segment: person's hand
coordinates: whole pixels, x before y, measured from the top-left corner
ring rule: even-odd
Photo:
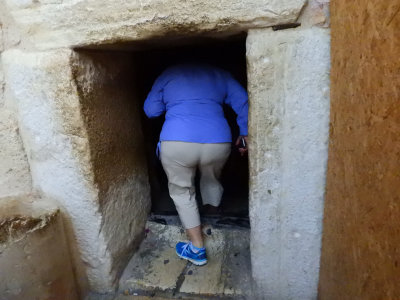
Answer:
[[[247,153],[248,149],[247,147],[248,143],[248,137],[246,136],[239,136],[236,141],[235,145],[238,147],[241,142],[242,137],[245,140],[246,146],[245,148],[239,147],[241,148],[238,148],[239,153],[240,151],[241,156],[243,156]]]

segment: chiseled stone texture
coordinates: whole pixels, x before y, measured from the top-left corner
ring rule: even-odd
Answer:
[[[326,166],[329,116],[329,30],[314,27],[307,29],[291,29],[274,32],[268,29],[256,29],[249,32],[247,43],[248,72],[250,105],[249,120],[250,146],[250,207],[252,271],[257,285],[260,299],[316,299],[318,277]]]
[[[81,288],[86,289],[86,275],[89,280],[89,288],[94,291],[103,292],[113,290],[121,268],[132,251],[131,246],[138,242],[147,214],[146,205],[141,202],[144,198],[128,195],[133,189],[148,192],[147,184],[139,176],[135,182],[138,170],[131,171],[125,182],[117,178],[107,186],[100,186],[94,164],[97,158],[91,150],[90,137],[86,116],[82,111],[82,101],[87,101],[82,95],[80,88],[77,84],[75,70],[71,67],[75,59],[72,49],[61,49],[54,51],[29,53],[18,50],[10,50],[3,53],[3,61],[9,94],[13,96],[18,109],[21,134],[30,162],[33,186],[43,194],[56,200],[65,213],[69,240],[75,264],[77,279]],[[82,72],[91,72],[94,78],[98,70],[93,65]],[[119,185],[123,189],[115,189]],[[141,184],[145,185],[140,189]]]
[[[11,196],[28,193],[30,192],[32,187],[29,166],[28,162],[19,132],[19,129],[15,109],[9,105],[9,101],[6,101],[5,88],[6,84],[3,69],[1,55],[0,57],[0,197]],[[0,55],[5,47],[5,28],[3,13],[0,11]],[[2,9],[3,4],[0,4],[0,9]]]
[[[319,26],[327,29],[330,25],[330,12],[329,10],[330,0],[309,0],[306,5],[301,14],[298,20],[302,27]]]
[[[135,68],[131,53],[115,52],[79,51],[72,56],[71,65],[79,96],[82,115],[89,141],[91,160],[95,183],[98,189],[99,208],[103,219],[102,231],[111,247],[108,248],[113,259],[112,266],[115,270],[121,270],[126,266],[127,260],[132,254],[132,249],[136,248],[141,240],[146,219],[150,210],[150,189],[147,168],[147,162],[142,142],[144,138],[142,132],[140,111],[142,107],[137,100],[133,83],[135,79]]]
[[[207,300],[211,294],[213,299],[223,298],[236,299],[252,299],[251,280],[250,254],[248,250],[249,242],[249,229],[240,228],[216,228],[208,225],[208,230],[203,229],[203,233],[210,232],[203,235],[208,258],[207,266],[201,268],[189,263],[185,260],[180,259],[176,254],[175,246],[177,241],[186,241],[187,237],[181,227],[172,224],[164,225],[149,221],[147,225],[147,233],[146,238],[127,266],[120,280],[119,289],[125,294],[133,294],[141,291],[156,292],[158,296],[162,295],[167,298],[173,294],[175,299],[185,298],[196,299],[202,297]]]
[[[29,196],[9,197],[0,199],[0,268],[2,276],[0,276],[0,298],[9,300],[40,299],[78,300],[77,291],[60,211],[57,207],[47,201]]]
[[[45,1],[23,0],[6,0],[8,8],[16,23],[20,27],[25,38],[30,40],[34,46],[42,49],[83,46],[99,44],[138,40],[170,34],[177,35],[190,35],[196,33],[214,33],[222,32],[226,34],[233,31],[245,30],[249,28],[265,27],[277,24],[295,22],[306,0],[222,0],[218,1],[208,0],[139,0],[133,1],[117,0],[113,1],[103,0],[51,0]]]
[[[25,151],[23,147],[15,114],[15,112],[6,108],[0,106],[0,197],[17,195],[30,192],[32,186],[29,166]]]
[[[1,55],[0,58],[0,107],[1,109],[4,105],[4,96],[5,84],[3,71],[1,61]],[[0,44],[1,42],[1,36],[0,37]],[[1,49],[0,51],[0,56],[1,54]],[[0,29],[1,30],[1,26]],[[1,35],[1,32],[0,33]]]

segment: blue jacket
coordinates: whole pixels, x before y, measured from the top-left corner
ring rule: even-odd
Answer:
[[[165,119],[159,141],[179,141],[201,143],[216,143],[231,142],[232,138],[229,126],[224,116],[223,103],[229,104],[237,115],[237,120],[240,130],[240,135],[247,135],[248,107],[248,98],[246,90],[226,71],[209,65],[201,64],[180,64],[166,69],[156,80],[144,104],[144,110],[147,116],[151,118],[159,116],[166,112]]]

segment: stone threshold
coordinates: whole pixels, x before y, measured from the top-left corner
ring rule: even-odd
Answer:
[[[148,221],[146,225],[146,236],[141,245],[128,264],[120,280],[118,295],[115,299],[121,300],[136,299],[247,299],[251,293],[251,270],[249,244],[249,228],[232,227],[218,228],[206,222],[203,229],[209,261],[207,265],[199,267],[177,257],[175,253],[175,242],[187,240],[183,229],[178,225],[170,225],[176,221],[176,217],[166,216],[162,218],[157,215],[157,219],[167,219],[169,226],[152,221]]]

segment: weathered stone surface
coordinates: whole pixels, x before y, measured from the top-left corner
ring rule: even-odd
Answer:
[[[176,226],[169,226],[148,222],[146,226],[147,231],[146,238],[127,266],[120,280],[120,290],[132,289],[133,290],[161,290],[163,291],[175,289],[178,278],[186,266],[187,262],[181,259],[176,255],[174,246],[176,241],[186,239],[184,233],[181,233],[180,227]]]
[[[178,292],[194,295],[211,295],[219,297],[226,297],[252,299],[251,280],[250,254],[248,249],[250,242],[248,229],[235,229],[231,228],[221,229],[212,228],[212,235],[205,235],[205,246],[207,250],[208,262],[206,266],[200,268],[193,265],[188,267],[185,273],[184,280]]]
[[[247,229],[219,228],[212,228],[212,233],[205,236],[205,246],[207,250],[208,261],[207,265],[199,267],[180,259],[175,253],[175,246],[178,241],[184,241],[188,238],[180,226],[170,225],[163,225],[148,221],[147,226],[148,233],[146,238],[127,266],[120,280],[120,293],[129,295],[147,292],[155,292],[157,296],[193,299],[210,296],[215,298],[226,297],[251,299],[251,281],[250,256],[248,251],[249,241],[249,233]]]
[[[185,275],[185,279],[182,284],[179,292],[206,295],[208,294],[213,295],[223,295],[225,287],[224,277],[222,273],[222,266],[224,257],[226,248],[227,248],[225,239],[223,233],[213,229],[213,234],[205,239],[205,245],[207,249],[208,261],[207,266],[203,268],[193,267],[188,269]]]
[[[140,110],[141,106],[136,97],[135,91],[132,87],[135,79],[135,67],[130,53],[112,52],[83,51],[74,54],[71,61],[73,73],[79,96],[82,115],[89,141],[91,162],[95,184],[98,189],[98,202],[103,221],[102,229],[109,244],[108,248],[111,253],[113,269],[122,270],[126,265],[128,258],[132,255],[132,251],[142,239],[146,219],[150,209],[150,190],[148,177],[146,156],[144,152]]]
[[[7,7],[5,1],[0,1],[0,52],[1,52],[9,48],[17,45],[21,41],[20,39],[19,28],[15,24],[13,19],[10,15],[9,9]]]
[[[92,141],[89,115],[82,111],[82,107],[102,110],[100,105],[92,107],[83,105],[84,101],[98,101],[86,97],[92,91],[83,89],[79,82],[83,82],[86,75],[90,73],[94,81],[92,87],[106,93],[115,88],[115,98],[109,100],[118,103],[123,100],[119,99],[117,89],[122,87],[115,82],[105,87],[100,84],[111,78],[102,76],[111,72],[112,68],[98,64],[89,64],[85,69],[85,62],[80,62],[81,74],[70,65],[76,61],[71,50],[63,50],[34,53],[28,53],[17,50],[3,52],[3,59],[7,86],[18,107],[22,138],[30,159],[33,184],[36,189],[56,200],[64,211],[67,217],[69,241],[77,241],[77,245],[71,243],[80,286],[84,288],[86,275],[89,279],[91,290],[100,292],[113,290],[117,276],[133,249],[131,249],[140,239],[148,209],[146,198],[147,184],[139,172],[147,172],[129,164],[133,169],[119,173],[114,170],[115,180],[102,182],[96,169],[96,160],[104,157],[97,155],[108,148],[92,150]],[[110,170],[114,168],[111,159],[103,162]],[[133,190],[142,190],[142,196],[131,195]],[[103,130],[100,135],[104,133],[106,138],[114,132]],[[118,75],[119,66],[115,60],[115,69]],[[130,151],[129,145],[123,147],[124,151]],[[116,156],[127,153],[117,151]],[[104,66],[107,72],[101,73]],[[97,116],[95,110],[92,115]]]
[[[330,25],[330,13],[329,8],[330,0],[309,0],[307,3],[300,16],[298,22],[300,22],[302,27],[319,26],[327,29]]]
[[[28,162],[19,133],[17,118],[14,109],[6,99],[5,90],[5,81],[1,57],[0,55],[0,197],[10,196],[28,193],[31,191],[31,180]],[[0,54],[9,45],[6,41],[6,37],[8,33],[4,8],[4,3],[0,2]]]
[[[1,56],[0,58],[0,108],[4,106],[4,96],[5,84],[3,70],[2,71]],[[0,41],[1,43],[1,39]]]
[[[0,198],[0,268],[1,272],[0,281],[0,298],[9,300],[40,299],[78,300],[74,276],[60,212],[55,206],[45,201],[24,196],[17,198]]]
[[[3,33],[3,25],[0,21],[0,51],[1,53],[4,49]]]
[[[18,26],[20,26],[24,35],[37,47],[43,49],[74,46],[80,46],[138,40],[170,34],[175,35],[190,35],[201,32],[208,32],[214,34],[219,32],[230,33],[252,28],[270,26],[275,24],[292,22],[296,20],[306,0],[272,0],[268,1],[256,0],[234,1],[225,0],[219,1],[154,0],[130,1],[119,0],[115,1],[97,0],[52,0],[46,1],[16,0],[7,0],[7,5]]]
[[[250,30],[247,42],[247,49],[250,108],[249,130],[250,138],[250,205],[252,266],[253,276],[258,286],[260,299],[316,299],[320,250],[321,226],[327,154],[329,108],[329,30],[317,28],[309,29],[292,29],[274,32],[269,30]]]
[[[109,274],[110,264],[110,258],[106,248],[103,235],[99,235],[101,224],[101,219],[96,202],[97,192],[94,186],[90,165],[89,146],[83,123],[80,116],[78,95],[74,85],[70,65],[71,50],[62,50],[49,53],[27,53],[17,50],[11,50],[3,53],[3,62],[7,84],[8,94],[13,96],[19,111],[20,129],[26,151],[29,157],[33,184],[34,188],[56,200],[62,209],[66,211],[67,224],[73,224],[67,227],[69,241],[77,240],[78,248],[73,242],[71,245],[74,262],[78,274],[77,278],[81,286],[85,286],[86,272],[93,285],[100,284],[109,287],[110,278]]]
[[[0,197],[16,195],[30,192],[32,187],[29,166],[19,133],[18,124],[13,111],[0,106]]]
[[[3,106],[4,102],[4,86],[5,86],[3,70],[2,70],[1,55],[0,57],[0,108]],[[0,16],[0,56],[1,54],[1,52],[4,51],[4,45],[3,28],[3,24],[1,20],[1,14]],[[0,8],[1,10],[1,5]]]
[[[0,43],[0,49],[18,48],[31,50],[57,48],[56,51],[29,53],[12,50],[5,53],[6,82],[2,80],[0,63],[0,117],[0,131],[6,138],[0,141],[0,167],[0,190],[5,185],[13,191],[30,190],[27,162],[17,133],[16,118],[10,110],[1,111],[2,107],[13,99],[2,97],[2,86],[7,82],[7,95],[13,96],[18,108],[22,136],[31,166],[34,188],[56,199],[67,216],[66,222],[79,285],[85,290],[87,276],[93,291],[112,291],[118,275],[140,238],[149,205],[145,161],[136,141],[141,139],[138,110],[127,102],[135,102],[135,92],[127,89],[126,77],[134,78],[134,67],[128,55],[81,53],[59,48],[108,46],[118,50],[138,47],[137,41],[152,39],[151,44],[157,46],[161,39],[166,43],[172,43],[183,37],[227,35],[248,29],[295,21],[306,0],[189,1],[177,0],[106,1],[102,0],[0,0],[1,31],[4,38]],[[248,42],[249,86],[251,100],[250,123],[251,147],[251,206],[253,273],[260,289],[259,297],[309,299],[315,297],[318,266],[326,154],[328,104],[327,71],[329,62],[328,49],[328,32],[315,28],[308,30],[289,30],[278,32],[251,29]],[[300,21],[303,27],[327,24],[327,0],[311,0]],[[9,163],[13,165],[15,173],[7,173]],[[213,290],[222,289],[216,282]],[[230,289],[224,286],[224,294],[228,294]]]

